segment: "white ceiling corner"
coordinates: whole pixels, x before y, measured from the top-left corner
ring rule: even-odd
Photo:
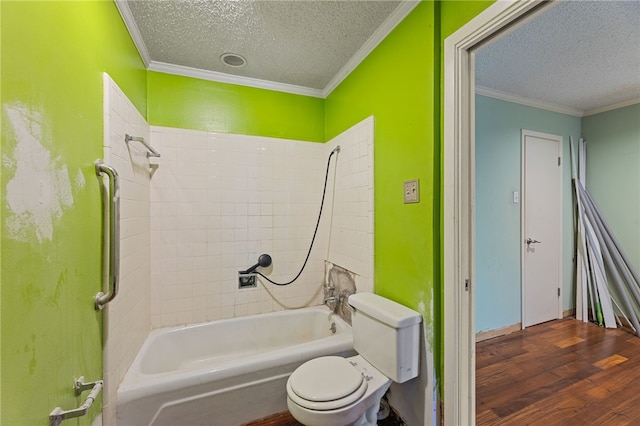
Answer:
[[[577,117],[582,117],[586,113],[582,110],[539,100],[527,98],[498,90],[484,87],[476,84],[475,89],[476,94],[513,103],[519,104],[532,107]]]
[[[419,3],[415,1],[408,1],[404,0],[371,36],[356,53],[333,78],[322,91],[323,97],[325,98],[353,71],[386,37]]]
[[[151,59],[149,53],[146,48],[144,41],[130,9],[127,1],[123,0],[115,0],[115,3],[138,51],[145,66],[148,67],[151,62]]]
[[[171,74],[184,76],[213,81],[232,84],[277,91],[313,97],[324,98],[323,91],[317,89],[266,80],[248,77],[239,76],[213,71],[206,70],[161,62],[151,61],[147,68],[148,70]]]
[[[637,104],[640,104],[640,97],[636,98],[633,98],[626,101],[621,102],[607,105],[593,109],[584,111],[583,116],[587,116],[597,114],[604,112]]]

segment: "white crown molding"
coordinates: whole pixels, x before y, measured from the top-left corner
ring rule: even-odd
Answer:
[[[475,90],[476,94],[523,105],[558,113],[565,114],[577,117],[581,117],[585,115],[585,111],[569,107],[545,102],[519,96],[481,86],[476,85]]]
[[[130,9],[127,1],[123,0],[115,0],[116,7],[117,7],[133,41],[144,63],[145,67],[148,67],[151,62],[151,59],[141,34]]]
[[[362,46],[329,82],[322,91],[322,97],[325,98],[357,67],[380,43],[420,2],[412,0],[402,0],[402,2],[382,24],[369,38]]]
[[[151,59],[142,37],[126,0],[115,0],[116,5],[143,61],[148,70],[219,82],[239,85],[283,92],[320,98],[326,98],[384,39],[420,2],[415,0],[402,0],[402,2],[344,66],[340,70],[323,89],[318,89],[246,77],[154,61]]]
[[[148,70],[189,77],[225,83],[240,85],[282,92],[307,96],[323,98],[322,90],[300,86],[240,76],[177,65],[154,61],[151,61],[147,68]]]
[[[640,103],[640,98],[632,98],[632,99],[597,108],[590,110],[584,111],[584,116],[593,115],[617,109],[636,104]]]

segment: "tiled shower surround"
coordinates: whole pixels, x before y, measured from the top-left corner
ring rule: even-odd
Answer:
[[[116,390],[151,329],[266,312],[322,302],[325,265],[343,267],[354,277],[357,291],[373,291],[373,118],[367,119],[325,144],[257,137],[221,134],[149,126],[113,80],[104,74],[104,161],[115,168],[120,177],[120,283],[118,296],[105,307],[103,424],[115,424]],[[341,152],[332,158],[323,215],[317,238],[306,269],[298,281],[284,288],[261,283],[254,289],[237,289],[237,273],[256,263],[260,253],[270,253],[274,265],[263,272],[273,279],[286,282],[295,275],[304,261],[317,219],[328,156],[339,143]],[[160,152],[161,158],[147,158],[145,148],[138,142],[124,142],[125,133],[143,138]]]
[[[369,118],[325,144],[249,136],[212,133],[151,126],[151,142],[161,154],[151,180],[151,321],[154,328],[241,316],[322,303],[325,259],[355,273],[358,291],[373,291],[373,118]],[[328,156],[338,144],[342,150],[331,159],[324,209],[313,249],[305,270],[297,281],[285,287],[274,286],[260,278],[257,288],[238,289],[238,272],[256,263],[261,252],[272,255],[273,266],[260,270],[275,281],[286,282],[295,276],[304,262],[317,220]]]
[[[114,415],[116,390],[151,329],[150,316],[150,173],[144,147],[137,142],[125,143],[125,133],[150,140],[149,126],[134,106],[110,77],[104,74],[104,162],[117,170],[120,181],[120,266],[119,294],[105,307],[104,348],[104,372],[103,415],[104,424],[109,425],[115,424]],[[99,183],[95,182],[97,191]]]

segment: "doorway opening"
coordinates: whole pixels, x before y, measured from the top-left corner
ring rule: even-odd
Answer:
[[[445,369],[444,373],[445,413],[447,422],[472,424],[475,406],[474,395],[475,350],[474,340],[476,304],[475,294],[481,295],[486,278],[476,274],[478,252],[487,251],[487,236],[476,235],[475,212],[482,208],[476,195],[476,133],[476,121],[482,123],[483,118],[475,115],[478,101],[478,111],[484,110],[480,95],[476,100],[476,64],[478,83],[485,88],[530,99],[570,106],[583,117],[638,103],[636,91],[625,91],[625,97],[614,98],[616,92],[608,84],[624,81],[627,86],[640,87],[636,72],[633,78],[619,77],[614,79],[591,64],[617,64],[622,70],[629,52],[638,50],[636,45],[624,46],[618,37],[610,37],[615,43],[600,51],[607,52],[604,58],[596,59],[598,49],[586,51],[580,47],[593,44],[584,42],[589,37],[604,41],[607,37],[601,37],[602,22],[609,22],[607,35],[631,22],[640,9],[621,9],[627,5],[606,7],[597,5],[603,16],[594,9],[571,9],[572,2],[498,1],[445,41],[444,176],[444,305]],[[564,259],[565,307],[570,308],[573,302],[571,250],[565,242]],[[518,131],[525,128],[564,136],[565,158],[569,161],[568,136],[582,135],[581,120],[573,131],[522,125]],[[512,253],[519,253],[524,244],[533,251],[543,240],[534,235],[513,237]],[[560,33],[556,29],[576,26],[570,24],[573,16],[582,14],[580,30]],[[570,213],[571,189],[565,184],[565,214]],[[502,194],[502,202],[508,202],[511,190],[497,187],[492,190]],[[513,47],[512,39],[522,39],[524,28],[529,30],[526,43]],[[584,97],[594,95],[593,87],[598,91],[599,102],[585,102]],[[564,216],[565,234],[571,234],[571,217]],[[487,57],[501,59],[487,67]],[[570,181],[570,169],[565,167],[565,183]],[[536,17],[539,12],[546,15],[545,19],[527,19]],[[540,64],[553,64],[541,73]],[[563,41],[561,50],[555,50],[557,40]],[[579,85],[595,78],[599,83]],[[556,56],[545,55],[546,51],[555,51]],[[565,56],[570,52],[575,58],[570,61]],[[519,206],[511,206],[511,212],[519,211]],[[516,276],[509,281],[516,284],[520,277]],[[587,24],[593,19],[597,20],[592,28]],[[564,235],[564,242],[572,240],[570,235]],[[580,74],[581,70],[592,70],[590,74]],[[572,96],[571,91],[578,91],[581,96]],[[485,147],[478,145],[478,151],[483,153]],[[556,9],[547,15],[550,5]],[[520,190],[520,181],[512,184]],[[494,166],[502,163],[492,158]],[[509,139],[517,144],[518,136]],[[574,114],[551,109],[562,114]],[[605,104],[601,97],[609,97]],[[514,37],[503,37],[506,32]],[[518,196],[514,188],[513,199]],[[545,41],[537,44],[531,40]],[[521,321],[517,316],[512,322]],[[516,103],[510,107],[516,111]],[[526,318],[521,323],[530,323]],[[511,304],[517,305],[519,298]]]
[[[475,263],[474,198],[475,186],[475,77],[474,50],[504,34],[515,24],[538,13],[548,5],[534,1],[523,0],[511,3],[496,2],[454,34],[445,40],[444,55],[444,215],[444,358],[446,362],[444,368],[444,416],[446,424],[475,424],[475,303],[474,299]]]

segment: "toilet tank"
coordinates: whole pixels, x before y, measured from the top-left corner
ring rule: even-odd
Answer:
[[[357,293],[350,296],[348,300],[354,311],[352,318],[352,330],[354,342],[354,349],[364,358],[386,376],[397,383],[402,383],[417,376],[420,353],[420,345],[419,332],[422,316],[417,312],[398,303],[371,293]]]

